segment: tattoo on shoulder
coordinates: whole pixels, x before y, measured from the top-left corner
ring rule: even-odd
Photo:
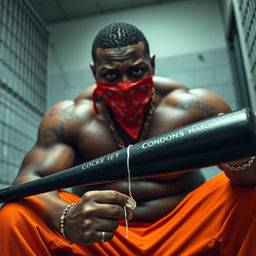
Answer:
[[[55,127],[51,127],[47,128],[41,132],[40,136],[43,141],[43,147],[46,149],[50,147],[53,143],[57,141],[66,142],[67,140],[67,136],[65,128],[66,125],[72,121],[76,120],[80,117],[76,114],[71,112],[69,113],[65,113],[62,111],[56,110],[55,112],[54,109],[49,113],[49,116],[55,116],[62,117],[59,122],[59,124]]]
[[[188,100],[184,101],[179,101],[176,103],[174,105],[179,108],[185,110],[190,110],[195,109],[200,111],[210,117],[216,115],[216,109],[215,111],[214,107],[209,106],[206,104],[202,102],[195,100]]]

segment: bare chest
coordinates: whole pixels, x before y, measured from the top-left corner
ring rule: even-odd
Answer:
[[[85,123],[80,127],[78,136],[77,145],[78,151],[84,161],[88,161],[102,156],[113,152],[119,149],[118,144],[118,138],[122,140],[126,146],[137,143],[139,141],[134,140],[127,134],[119,129],[117,124],[115,127],[116,132],[111,131],[109,123],[105,121],[100,119],[95,118],[89,122]],[[165,115],[164,110],[157,109],[152,119],[150,127],[147,135],[145,139],[160,135],[168,132],[179,127],[186,124],[191,121],[182,114],[178,119],[174,109],[173,114]]]

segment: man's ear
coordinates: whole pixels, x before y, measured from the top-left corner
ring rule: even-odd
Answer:
[[[152,72],[154,75],[155,71],[155,56],[154,54],[151,58],[150,56],[150,61],[152,68]]]
[[[90,64],[90,67],[93,74],[95,81],[96,79],[96,69],[94,64]]]

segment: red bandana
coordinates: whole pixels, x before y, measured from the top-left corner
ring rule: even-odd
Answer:
[[[152,97],[153,89],[154,84],[152,79],[153,75],[147,77],[139,80],[124,81],[109,83],[104,82],[96,81],[96,87],[94,91],[92,96],[94,107],[95,113],[100,114],[96,105],[96,100],[99,95],[101,95],[107,105],[111,110],[116,120],[123,128],[132,138],[137,139],[142,126],[142,122],[149,103]]]

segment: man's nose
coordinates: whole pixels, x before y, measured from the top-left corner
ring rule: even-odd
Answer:
[[[129,80],[129,76],[127,74],[123,74],[121,77],[121,81],[128,81]]]

